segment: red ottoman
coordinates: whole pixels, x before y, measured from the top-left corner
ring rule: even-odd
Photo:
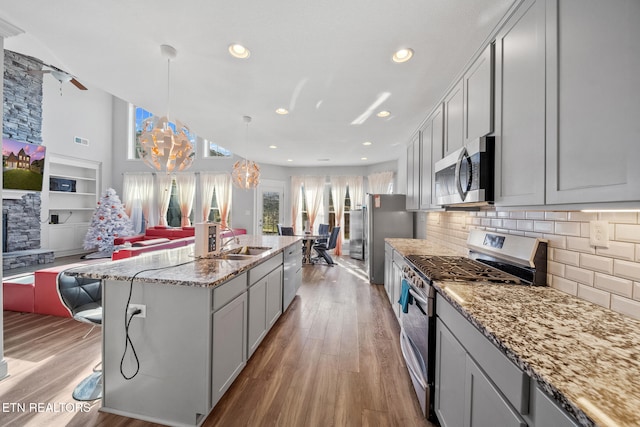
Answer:
[[[33,273],[28,275],[5,279],[7,280],[3,282],[3,310],[34,313],[34,277]]]

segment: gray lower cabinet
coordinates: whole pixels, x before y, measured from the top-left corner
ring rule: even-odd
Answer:
[[[266,334],[280,316],[282,312],[283,273],[282,262],[282,255],[270,259],[249,271],[248,308],[248,334],[247,359],[252,355],[262,341]]]
[[[530,424],[539,427],[577,427],[580,425],[543,391],[537,387],[532,392],[532,411]]]
[[[509,360],[492,344],[446,300],[439,293],[436,297],[436,344],[435,407],[436,415],[443,426],[453,427],[512,426],[524,427],[528,425],[522,415],[529,414],[529,392],[530,382],[528,376]]]
[[[390,302],[392,298],[391,293],[393,277],[393,248],[387,243],[385,243],[385,272],[384,287],[388,298]]]
[[[442,427],[460,427],[464,425],[465,415],[464,407],[465,397],[466,361],[466,351],[441,321],[437,319],[436,326],[436,357],[435,390],[434,404],[437,417]]]
[[[214,313],[212,317],[212,400],[211,408],[215,405],[245,366],[247,359],[246,355],[247,337],[247,293],[245,292]]]
[[[466,358],[465,399],[465,418],[464,427],[471,427],[498,426],[507,427],[526,427],[527,425],[520,415],[514,410],[496,387],[486,376],[474,361],[467,354]]]

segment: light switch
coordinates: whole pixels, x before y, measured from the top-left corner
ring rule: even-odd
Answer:
[[[596,247],[600,247],[609,248],[609,225],[608,221],[590,221],[590,245]]]

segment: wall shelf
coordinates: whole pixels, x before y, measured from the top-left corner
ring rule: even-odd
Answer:
[[[54,250],[56,256],[67,256],[87,252],[83,248],[83,242],[98,201],[101,190],[101,162],[75,158],[54,153],[48,153],[45,168],[45,179],[43,184],[42,221],[49,222],[43,226],[43,246]],[[60,191],[50,190],[50,178],[56,178],[75,181],[75,191]],[[57,216],[58,224],[50,223]]]

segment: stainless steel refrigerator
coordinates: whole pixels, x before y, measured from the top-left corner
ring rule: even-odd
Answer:
[[[370,282],[374,284],[384,284],[384,259],[385,255],[384,244],[384,238],[414,238],[414,213],[406,211],[406,196],[398,194],[368,194],[366,206],[363,210],[364,250],[365,262]]]

